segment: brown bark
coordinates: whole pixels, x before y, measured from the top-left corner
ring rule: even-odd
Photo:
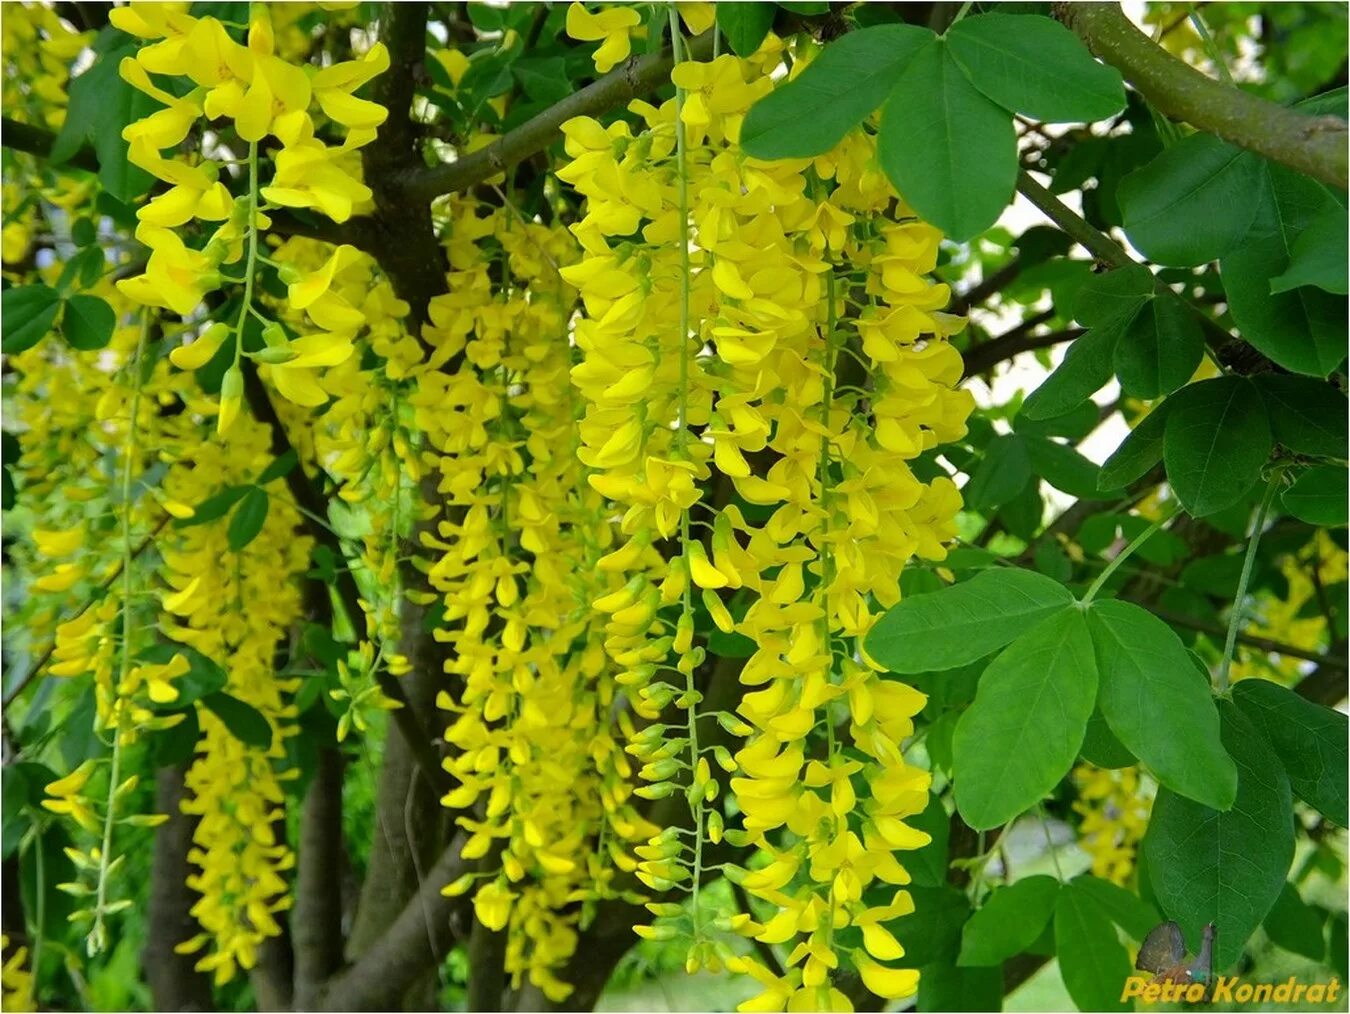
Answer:
[[[302,810],[296,884],[296,899],[292,920],[292,932],[295,950],[295,1003],[299,1009],[312,1008],[319,986],[340,968],[343,955],[342,912],[343,814],[342,798],[344,759],[336,746],[320,747],[316,771],[306,794]]]

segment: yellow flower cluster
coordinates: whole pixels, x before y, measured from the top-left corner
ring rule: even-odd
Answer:
[[[1138,846],[1147,828],[1154,790],[1151,782],[1141,778],[1139,768],[1101,769],[1084,763],[1075,768],[1073,776],[1079,795],[1072,808],[1083,817],[1079,827],[1079,846],[1092,858],[1092,874],[1125,886],[1133,877]]]
[[[704,656],[684,606],[673,623],[664,617],[693,583],[714,625],[752,638],[757,648],[740,675],[749,691],[727,726],[752,738],[726,767],[745,824],[736,839],[762,847],[769,865],[733,876],[780,913],[764,927],[741,919],[740,929],[770,944],[795,944],[783,979],[747,957],[725,962],[762,980],[766,990],[742,1009],[845,1009],[848,1001],[829,981],[846,949],[870,990],[889,998],[913,993],[918,973],[884,966],[904,954],[883,924],[913,909],[903,886],[909,878],[893,853],[922,846],[928,837],[903,822],[926,805],[929,774],[906,763],[899,749],[924,701],[921,693],[878,676],[857,653],[878,611],[897,601],[899,569],[913,556],[942,560],[961,498],[949,479],[920,482],[904,463],[963,432],[971,397],[954,389],[962,371],[958,354],[943,339],[961,324],[940,312],[950,293],[927,277],[935,265],[939,235],[904,209],[876,166],[873,137],[860,130],[816,161],[761,163],[740,154],[736,142],[744,112],[772,86],[764,69],[778,63],[780,47],[772,38],[754,59],[678,64],[672,76],[681,94],[659,108],[635,101],[645,132],[579,118],[563,125],[572,164],[558,174],[588,198],[585,218],[573,228],[587,256],[563,274],[579,288],[586,311],[575,332],[585,358],[572,375],[587,404],[579,456],[593,471],[589,482],[622,510],[626,544],[599,563],[632,578],[622,592],[596,601],[609,620],[606,645],[636,691],[635,710],[651,718],[670,700],[689,710],[693,754],[697,745],[698,692],[653,680],[671,651],[686,677]],[[647,847],[644,881],[658,890],[697,879],[701,838],[691,848],[664,834]],[[706,756],[687,763],[650,753],[647,774],[664,784],[683,767],[692,810],[717,797]],[[648,935],[691,935],[690,967],[718,962],[695,905],[692,927],[659,922]],[[690,536],[711,462],[730,485],[714,492],[720,509]],[[679,549],[667,565],[654,549],[679,537]],[[713,810],[707,833],[716,842],[721,814]],[[821,742],[820,759],[807,761],[809,740]]]
[[[6,1011],[29,1012],[37,1010],[32,971],[27,965],[29,956],[28,948],[24,946],[13,947],[7,934],[0,937],[0,952],[3,956],[3,963],[0,967],[0,1004]]]
[[[218,428],[223,434],[232,423],[242,402],[241,354],[268,365],[270,378],[284,398],[306,407],[321,405],[327,396],[315,381],[315,371],[343,362],[353,354],[352,341],[365,319],[327,288],[351,248],[340,248],[322,269],[303,278],[287,265],[276,265],[290,288],[290,306],[305,313],[314,330],[293,342],[276,321],[263,324],[263,349],[243,350],[258,263],[270,260],[259,251],[259,232],[271,225],[263,207],[314,208],[340,223],[371,200],[371,191],[357,177],[356,150],[372,141],[388,110],[353,93],[388,67],[388,52],[378,42],[361,57],[319,69],[295,65],[278,55],[268,7],[252,5],[246,46],[234,40],[224,24],[212,17],[194,18],[183,3],[135,3],[110,13],[117,28],[150,42],[120,64],[121,77],[164,107],[125,128],[130,161],[170,186],[139,209],[136,237],[151,250],[144,273],[118,282],[123,292],[143,305],[169,308],[183,317],[193,314],[206,295],[232,280],[245,286],[235,323],[214,323],[191,345],[175,351],[174,364],[185,370],[203,367],[229,340],[234,359],[222,382]],[[193,157],[165,158],[162,152],[179,146],[201,122],[227,120],[247,150],[245,157],[220,145]],[[222,223],[199,250],[187,244],[176,230],[194,220]],[[229,163],[247,164],[247,193],[235,198],[220,175]],[[276,173],[266,186],[259,181],[259,145],[271,137],[280,144],[271,154]],[[344,143],[332,148],[315,137],[315,117],[347,129]],[[150,75],[188,78],[194,87],[181,98],[156,84]],[[221,268],[243,261],[243,278],[228,277]]]
[[[221,663],[227,671],[226,693],[262,713],[271,731],[270,749],[244,743],[212,710],[198,707],[201,735],[197,755],[187,773],[183,812],[198,817],[189,861],[201,869],[187,881],[202,896],[191,909],[204,932],[178,946],[186,954],[210,946],[195,967],[213,973],[217,984],[229,980],[238,968],[252,968],[260,943],[282,931],[276,915],[291,904],[284,873],[293,864],[283,822],[285,741],[293,732],[295,681],[280,678],[274,668],[277,649],[302,614],[299,583],[308,566],[311,540],[296,534],[301,518],[286,496],[282,479],[271,484],[267,516],[259,535],[238,553],[229,549],[225,519],[175,529],[159,539],[166,580],[178,593],[164,603],[161,633]],[[271,462],[269,431],[250,419],[241,419],[236,438],[224,446],[201,438],[199,428],[187,428],[180,440],[169,444],[175,458],[165,478],[165,491],[178,500],[198,504],[220,491],[221,485],[249,483]]]
[[[526,220],[512,207],[481,208],[471,199],[454,198],[448,204],[449,293],[433,300],[424,336],[440,351],[463,353],[455,372],[423,372],[411,401],[428,446],[427,464],[447,513],[422,540],[435,554],[427,576],[445,618],[435,637],[449,646],[446,670],[456,678],[437,703],[454,716],[445,736],[457,753],[446,765],[458,784],[443,800],[468,836],[461,855],[481,866],[445,889],[451,895],[473,888],[476,917],[488,928],[508,930],[506,969],[516,987],[526,978],[554,1002],[571,990],[554,972],[576,950],[578,922],[588,904],[605,895],[613,872],[606,857],[610,849],[631,865],[621,847],[641,830],[629,801],[628,768],[609,723],[617,691],[589,607],[604,580],[594,566],[609,536],[599,496],[585,486],[575,454],[575,398],[569,387],[568,320],[575,294],[558,276],[559,265],[576,258],[575,245],[565,231]]]
[[[60,17],[51,5],[25,2],[7,5],[0,26],[0,51],[3,55],[5,85],[1,104],[5,117],[58,131],[64,122],[68,98],[66,92],[71,64],[92,41],[95,33],[91,31],[77,32]]]

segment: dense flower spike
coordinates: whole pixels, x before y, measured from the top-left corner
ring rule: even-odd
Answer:
[[[1079,844],[1092,858],[1092,874],[1122,885],[1128,883],[1135,872],[1137,850],[1147,826],[1154,788],[1142,779],[1139,769],[1132,767],[1111,770],[1082,765],[1075,769],[1074,777],[1079,789],[1079,798],[1072,806],[1083,817],[1079,829]]]

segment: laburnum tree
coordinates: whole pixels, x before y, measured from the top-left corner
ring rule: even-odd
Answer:
[[[3,6],[4,1005],[6,1009],[591,1010],[600,1000],[637,1010],[654,982],[685,1009],[997,1011],[1019,989],[1042,1006],[1122,1011],[1131,973],[1205,984],[1221,973],[1346,977],[1346,11],[1343,3],[1152,4],[1127,16],[1115,3],[72,3]]]

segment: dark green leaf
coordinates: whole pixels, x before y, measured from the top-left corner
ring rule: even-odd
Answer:
[[[967,509],[985,512],[999,507],[1017,495],[1032,477],[1032,467],[1026,441],[1019,436],[1004,434],[992,439],[962,493]]]
[[[944,44],[934,42],[913,55],[884,108],[877,151],[883,169],[902,196],[918,214],[957,242],[968,240],[994,224],[1013,194],[1017,170],[1016,136],[1010,115],[973,87]],[[799,133],[801,110],[793,113]]]
[[[1022,413],[1033,419],[1053,418],[1068,412],[1087,400],[1110,380],[1113,373],[1113,354],[1123,328],[1108,325],[1093,329],[1075,340],[1061,363],[1024,402]]]
[[[1231,805],[1237,790],[1237,771],[1220,740],[1218,715],[1207,685],[1196,678],[1184,646],[1168,625],[1143,608],[1128,602],[1097,600],[1088,609],[1088,622],[1100,677],[1099,707],[1112,732],[1128,750],[1149,766],[1163,785],[1189,798],[1222,810]]]
[[[1023,878],[1010,885],[993,891],[964,927],[958,964],[964,966],[995,965],[1025,950],[1034,942],[1051,918],[1060,884],[1055,878],[1041,875]]]
[[[511,71],[519,81],[526,95],[533,100],[551,104],[567,97],[573,90],[573,85],[567,73],[565,61],[561,56],[536,58],[528,57],[516,60],[511,66]]]
[[[1040,484],[1033,476],[1020,492],[999,509],[997,516],[1009,533],[1030,542],[1041,526],[1044,514],[1044,504],[1040,492]]]
[[[880,619],[865,638],[866,651],[871,657],[894,673],[904,674],[946,670],[969,664],[1008,644],[1021,633],[1074,601],[1064,586],[1038,573],[1013,567],[981,570],[975,577],[942,590],[900,602]]]
[[[1346,771],[1350,764],[1347,739],[1350,734],[1350,721],[1344,713],[1312,702],[1285,688],[1265,680],[1252,678],[1239,681],[1233,688],[1233,698],[1241,712],[1264,734],[1285,768],[1293,793],[1340,827],[1350,826]]]
[[[923,1014],[930,1012],[994,1012],[1002,1010],[1003,992],[1002,969],[997,967],[975,967],[963,968],[944,963],[934,963],[921,968],[916,1009]]]
[[[918,817],[909,818],[907,822],[911,827],[928,833],[932,839],[928,845],[906,853],[906,867],[915,885],[936,887],[946,883],[949,848],[950,820],[939,795],[932,794],[926,807]]]
[[[218,692],[202,698],[201,703],[218,717],[234,737],[246,745],[266,750],[271,747],[272,729],[265,716],[254,707],[229,694]]]
[[[830,150],[887,98],[904,68],[921,48],[936,45],[934,34],[926,29],[906,24],[880,25],[851,32],[827,45],[817,58],[794,80],[782,86],[751,107],[741,127],[740,140],[743,151],[753,157],[767,159],[814,157]]]
[[[20,765],[6,764],[0,772],[0,815],[3,825],[0,831],[0,858],[7,860],[16,852],[23,836],[31,825],[31,819],[24,810],[29,802],[30,788]]]
[[[52,328],[61,305],[58,293],[47,285],[35,284],[6,289],[0,296],[0,347],[6,355],[17,354],[35,346]]]
[[[1324,935],[1324,915],[1304,901],[1293,884],[1286,882],[1274,905],[1264,920],[1263,925],[1269,937],[1277,946],[1320,963],[1326,956],[1327,944]]]
[[[1029,455],[1034,472],[1055,488],[1083,500],[1110,498],[1115,491],[1099,491],[1099,468],[1068,444],[1041,438],[1027,440]]]
[[[1297,238],[1320,216],[1343,213],[1328,191],[1312,179],[1279,166],[1267,165],[1268,189],[1249,235],[1222,259],[1220,269],[1231,312],[1243,338],[1287,370],[1317,376],[1326,376],[1346,358],[1346,298],[1309,286],[1272,294],[1271,281],[1289,262]]]
[[[249,492],[250,486],[231,486],[196,505],[192,518],[182,519],[175,522],[176,527],[189,527],[217,520],[222,517],[240,500]]]
[[[1091,891],[1083,889],[1077,879],[1063,886],[1058,896],[1055,908],[1055,933],[1056,951],[1064,984],[1080,1011],[1117,1011],[1130,1009],[1131,1004],[1121,999],[1122,986],[1131,972],[1131,962],[1108,917],[1101,909]]]
[[[1120,446],[1102,465],[1098,477],[1099,489],[1123,488],[1146,475],[1163,458],[1165,422],[1172,403],[1170,399],[1157,406],[1146,416],[1138,422]]]
[[[960,814],[971,827],[981,831],[1004,824],[1041,800],[1069,772],[1079,752],[1097,692],[1097,672],[1084,613],[1072,604],[1025,632],[989,665],[981,679],[975,700],[959,721],[953,739],[955,799]]]
[[[1080,752],[1085,760],[1098,767],[1108,769],[1116,769],[1134,766],[1139,760],[1124,746],[1114,734],[1099,710],[1094,710],[1087,727],[1083,744]]]
[[[1124,87],[1118,71],[1095,60],[1082,42],[1064,26],[1049,17],[993,13],[964,18],[951,27],[946,36],[950,50],[973,84],[989,98],[1005,108],[1045,122],[1090,122],[1112,116],[1125,107]]]
[[[1350,413],[1346,396],[1328,383],[1317,379],[1291,375],[1266,373],[1254,377],[1253,381],[1266,405],[1275,440],[1290,450],[1300,454],[1345,458],[1348,450],[1347,417]]]
[[[962,892],[948,885],[938,887],[912,887],[908,889],[915,904],[915,912],[887,924],[887,928],[895,935],[905,949],[905,960],[916,967],[936,962],[954,963],[960,944],[962,928],[970,914],[970,904]],[[890,902],[891,892],[884,894],[884,902]]]
[[[1170,294],[1164,293],[1151,300],[1138,311],[1115,347],[1114,366],[1124,391],[1134,397],[1151,399],[1171,393],[1187,383],[1199,365],[1204,353],[1204,341],[1197,318],[1180,300]]]
[[[1164,439],[1164,456],[1168,477],[1181,503],[1195,518],[1211,514],[1239,502],[1258,480],[1274,443],[1265,407],[1252,383],[1241,377],[1225,376],[1190,385],[1173,397]]]
[[[1199,941],[1204,924],[1216,924],[1214,971],[1225,971],[1237,961],[1249,936],[1263,920],[1282,890],[1294,852],[1294,823],[1289,782],[1281,764],[1264,738],[1230,701],[1219,702],[1223,743],[1238,766],[1238,792],[1232,808],[1225,812],[1203,806],[1162,787],[1158,792],[1143,846],[1153,892],[1165,916],[1178,922],[1187,941]]]
[[[733,52],[742,57],[748,57],[758,49],[772,26],[775,14],[773,2],[746,2],[722,5],[716,12],[717,24],[725,36]]]
[[[264,487],[273,481],[289,474],[296,465],[298,460],[296,451],[292,448],[273,460],[258,477],[256,485],[260,487]]]
[[[231,518],[227,533],[229,548],[235,552],[239,552],[255,539],[261,531],[266,519],[270,501],[267,493],[260,488],[252,487],[246,493]]]
[[[107,264],[104,252],[99,247],[89,247],[80,251],[66,262],[58,279],[56,287],[65,296],[78,282],[80,287],[87,288],[97,282]]]
[[[196,709],[191,706],[183,711],[184,717],[182,721],[168,729],[157,731],[150,735],[152,764],[156,767],[174,767],[187,764],[193,757],[200,735],[200,727]]]
[[[93,218],[83,217],[75,221],[71,227],[71,239],[77,246],[87,247],[93,244],[97,238],[97,227]]]
[[[66,299],[62,325],[63,334],[69,346],[82,351],[90,351],[105,347],[111,339],[116,323],[116,317],[111,307],[101,298],[90,295],[77,295]]]
[[[1100,910],[1134,940],[1142,942],[1149,932],[1162,921],[1154,907],[1132,892],[1109,881],[1083,874],[1073,881],[1075,888],[1089,896]]]
[[[1164,149],[1151,163],[1125,176],[1116,192],[1131,243],[1155,263],[1176,266],[1197,266],[1220,258],[1240,242],[1247,233],[1256,214],[1262,187],[1262,163],[1259,157],[1228,144],[1213,135],[1197,132]]]
[[[1155,285],[1152,274],[1140,264],[1132,265],[1091,276],[1080,289],[1073,307],[1073,318],[1086,327],[1091,328],[1114,323],[1126,327],[1134,315],[1153,294]]]
[[[1330,210],[1313,221],[1295,240],[1291,248],[1289,264],[1283,273],[1271,279],[1272,294],[1278,294],[1306,285],[1316,286],[1329,292],[1343,295],[1347,294],[1347,277],[1350,273],[1350,265],[1347,258],[1347,211],[1343,208],[1337,211]]]
[[[1287,513],[1310,524],[1329,527],[1345,525],[1347,521],[1347,500],[1350,496],[1350,474],[1344,466],[1319,466],[1306,469],[1282,495],[1281,503]]]

